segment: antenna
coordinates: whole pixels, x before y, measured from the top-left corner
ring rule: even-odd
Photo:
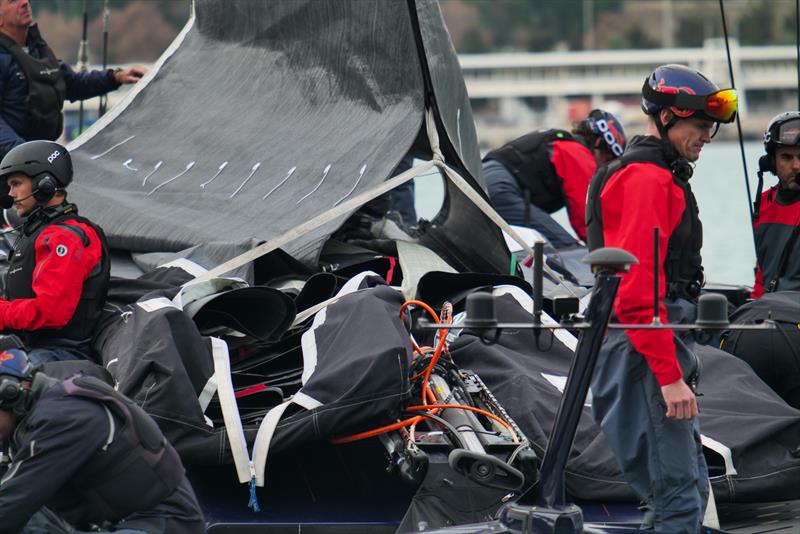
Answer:
[[[748,209],[752,222],[753,218],[753,205],[751,193],[742,132],[739,109],[735,117],[737,127],[740,151],[744,173],[745,183],[745,187],[747,195]],[[720,8],[729,72],[732,88],[735,88],[734,74],[729,43],[729,39],[725,15],[723,0],[719,0],[719,4]],[[757,241],[754,227],[751,223],[751,229],[754,247],[757,254]]]
[[[660,305],[659,298],[660,294],[659,287],[660,265],[659,250],[659,227],[653,227],[653,252],[654,264],[653,268],[654,282],[653,322],[654,325],[661,324],[660,317]]]
[[[79,46],[78,61],[78,65],[77,65],[79,72],[84,72],[87,70],[88,52],[88,40],[87,36],[88,22],[87,0],[83,0],[83,15],[82,38]],[[82,134],[84,122],[84,104],[82,99],[79,104],[78,135]]]

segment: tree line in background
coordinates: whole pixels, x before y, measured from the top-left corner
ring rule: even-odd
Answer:
[[[108,24],[108,64],[121,64],[139,62],[151,62],[156,60],[177,34],[189,18],[190,10],[190,0],[110,0],[108,4],[110,13]],[[70,63],[77,63],[79,46],[82,34],[84,5],[88,16],[89,63],[99,64],[102,60],[104,0],[31,0],[35,17],[45,38],[58,57]]]
[[[460,53],[638,48],[653,48],[665,46],[691,47],[702,46],[704,39],[723,36],[718,0],[440,0],[441,9],[456,49]],[[108,62],[112,63],[153,62],[175,37],[189,17],[190,0],[110,0]],[[72,63],[76,62],[81,35],[84,5],[89,17],[89,57],[91,63],[101,63],[104,0],[32,0],[35,15],[46,38],[58,56]],[[744,45],[795,44],[795,0],[724,0],[730,34]]]
[[[676,47],[701,47],[705,39],[723,36],[719,3],[715,0],[440,0],[440,5],[458,53],[481,53],[507,51],[532,51]],[[795,0],[724,0],[726,18],[730,35],[737,38],[744,45],[774,45],[795,43]]]

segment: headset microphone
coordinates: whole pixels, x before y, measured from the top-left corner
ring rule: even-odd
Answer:
[[[21,202],[35,196],[39,193],[40,189],[34,189],[32,193],[22,198],[16,200],[9,195],[4,196],[0,201],[0,208],[5,209],[9,209],[13,207],[16,203]]]

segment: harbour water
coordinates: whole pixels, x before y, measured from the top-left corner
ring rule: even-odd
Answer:
[[[708,282],[741,285],[752,285],[754,279],[755,251],[750,223],[744,172],[738,142],[711,142],[704,148],[690,183],[696,195],[704,228],[703,261]],[[442,201],[443,186],[438,173],[415,179],[416,195],[416,206],[419,217],[430,219],[437,213]],[[763,150],[762,142],[745,142],[745,152],[751,190],[754,198],[757,185],[757,161]],[[566,211],[562,210],[554,214],[554,218],[569,230]],[[768,172],[765,176],[765,189],[775,184],[777,179]]]

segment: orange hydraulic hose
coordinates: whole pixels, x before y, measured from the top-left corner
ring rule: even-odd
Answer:
[[[380,427],[367,431],[340,438],[331,439],[330,442],[334,444],[343,444],[369,438],[407,426],[415,424],[423,418],[419,416],[415,416],[392,424]]]
[[[413,305],[419,306],[426,310],[437,324],[439,322],[439,318],[435,311],[429,306],[425,303],[421,301],[415,300],[410,300],[405,302],[401,305],[399,315],[402,321],[404,319],[403,315],[407,307]],[[422,352],[422,350],[416,343],[412,337],[411,341],[414,352]]]

